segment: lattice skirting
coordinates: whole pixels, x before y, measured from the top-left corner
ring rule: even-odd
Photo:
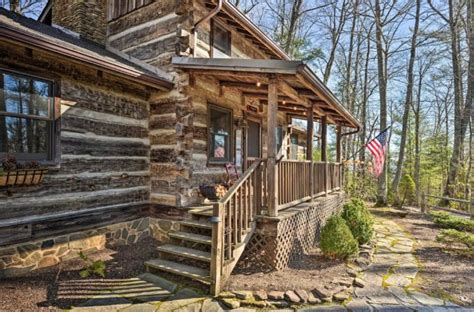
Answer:
[[[332,194],[327,197],[318,198],[312,203],[305,203],[282,211],[277,218],[265,217],[258,220],[256,232],[249,243],[243,256],[238,266],[251,267],[264,271],[281,270],[287,267],[294,261],[300,260],[301,256],[309,252],[312,248],[316,247],[319,239],[319,234],[322,226],[330,216],[340,211],[344,202],[345,194],[341,192]]]

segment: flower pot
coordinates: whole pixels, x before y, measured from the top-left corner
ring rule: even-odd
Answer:
[[[17,169],[19,170],[5,171],[0,177],[0,187],[11,186],[21,186],[36,185],[42,182],[44,177],[48,170],[46,169]]]

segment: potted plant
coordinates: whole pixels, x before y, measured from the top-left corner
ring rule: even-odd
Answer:
[[[40,167],[38,163],[34,161],[21,163],[17,161],[15,157],[11,155],[7,155],[4,159],[2,159],[0,171],[0,187],[11,186],[21,186],[36,185],[42,182],[44,177],[48,170]]]
[[[216,201],[224,196],[228,189],[227,185],[223,183],[222,184],[204,185],[200,185],[199,188],[201,195],[207,199],[212,201]]]

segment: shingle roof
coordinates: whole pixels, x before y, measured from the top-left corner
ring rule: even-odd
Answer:
[[[168,74],[145,64],[140,64],[127,59],[126,56],[119,55],[92,41],[82,38],[77,34],[53,27],[4,9],[0,7],[0,40],[4,39],[9,39],[22,44],[44,49],[61,54],[64,54],[77,61],[91,64],[99,67],[102,65],[105,70],[139,80],[143,79],[148,84],[157,83],[159,87],[168,89],[172,88],[173,84]]]

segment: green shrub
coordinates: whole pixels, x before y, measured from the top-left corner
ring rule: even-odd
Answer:
[[[84,262],[84,269],[79,272],[80,276],[83,278],[87,278],[91,276],[96,275],[100,276],[104,278],[105,276],[106,270],[106,266],[105,262],[101,260],[93,261],[86,255],[81,251],[80,253],[79,251],[79,256]]]
[[[334,258],[345,259],[358,253],[358,243],[354,238],[350,230],[342,217],[338,216],[332,216],[327,222],[323,228],[321,234],[321,242],[320,246],[322,251],[326,256]]]
[[[460,217],[454,216],[446,212],[430,212],[434,223],[438,225],[443,228],[451,229],[455,229],[461,231],[474,232],[474,220],[472,220]]]
[[[445,229],[440,231],[436,238],[437,241],[440,242],[450,245],[453,244],[463,244],[468,248],[474,248],[474,234],[466,233],[453,229]]]
[[[374,231],[373,226],[374,222],[372,217],[370,213],[366,207],[364,202],[359,199],[352,199],[351,201],[345,204],[343,208],[342,217],[346,222],[352,233],[354,237],[358,242],[360,244],[364,244],[368,243],[371,239],[373,235]]]
[[[405,174],[402,178],[400,182],[399,189],[399,197],[401,200],[399,204],[401,208],[407,200],[408,203],[412,203],[415,201],[416,197],[416,185],[413,179],[409,174]]]

